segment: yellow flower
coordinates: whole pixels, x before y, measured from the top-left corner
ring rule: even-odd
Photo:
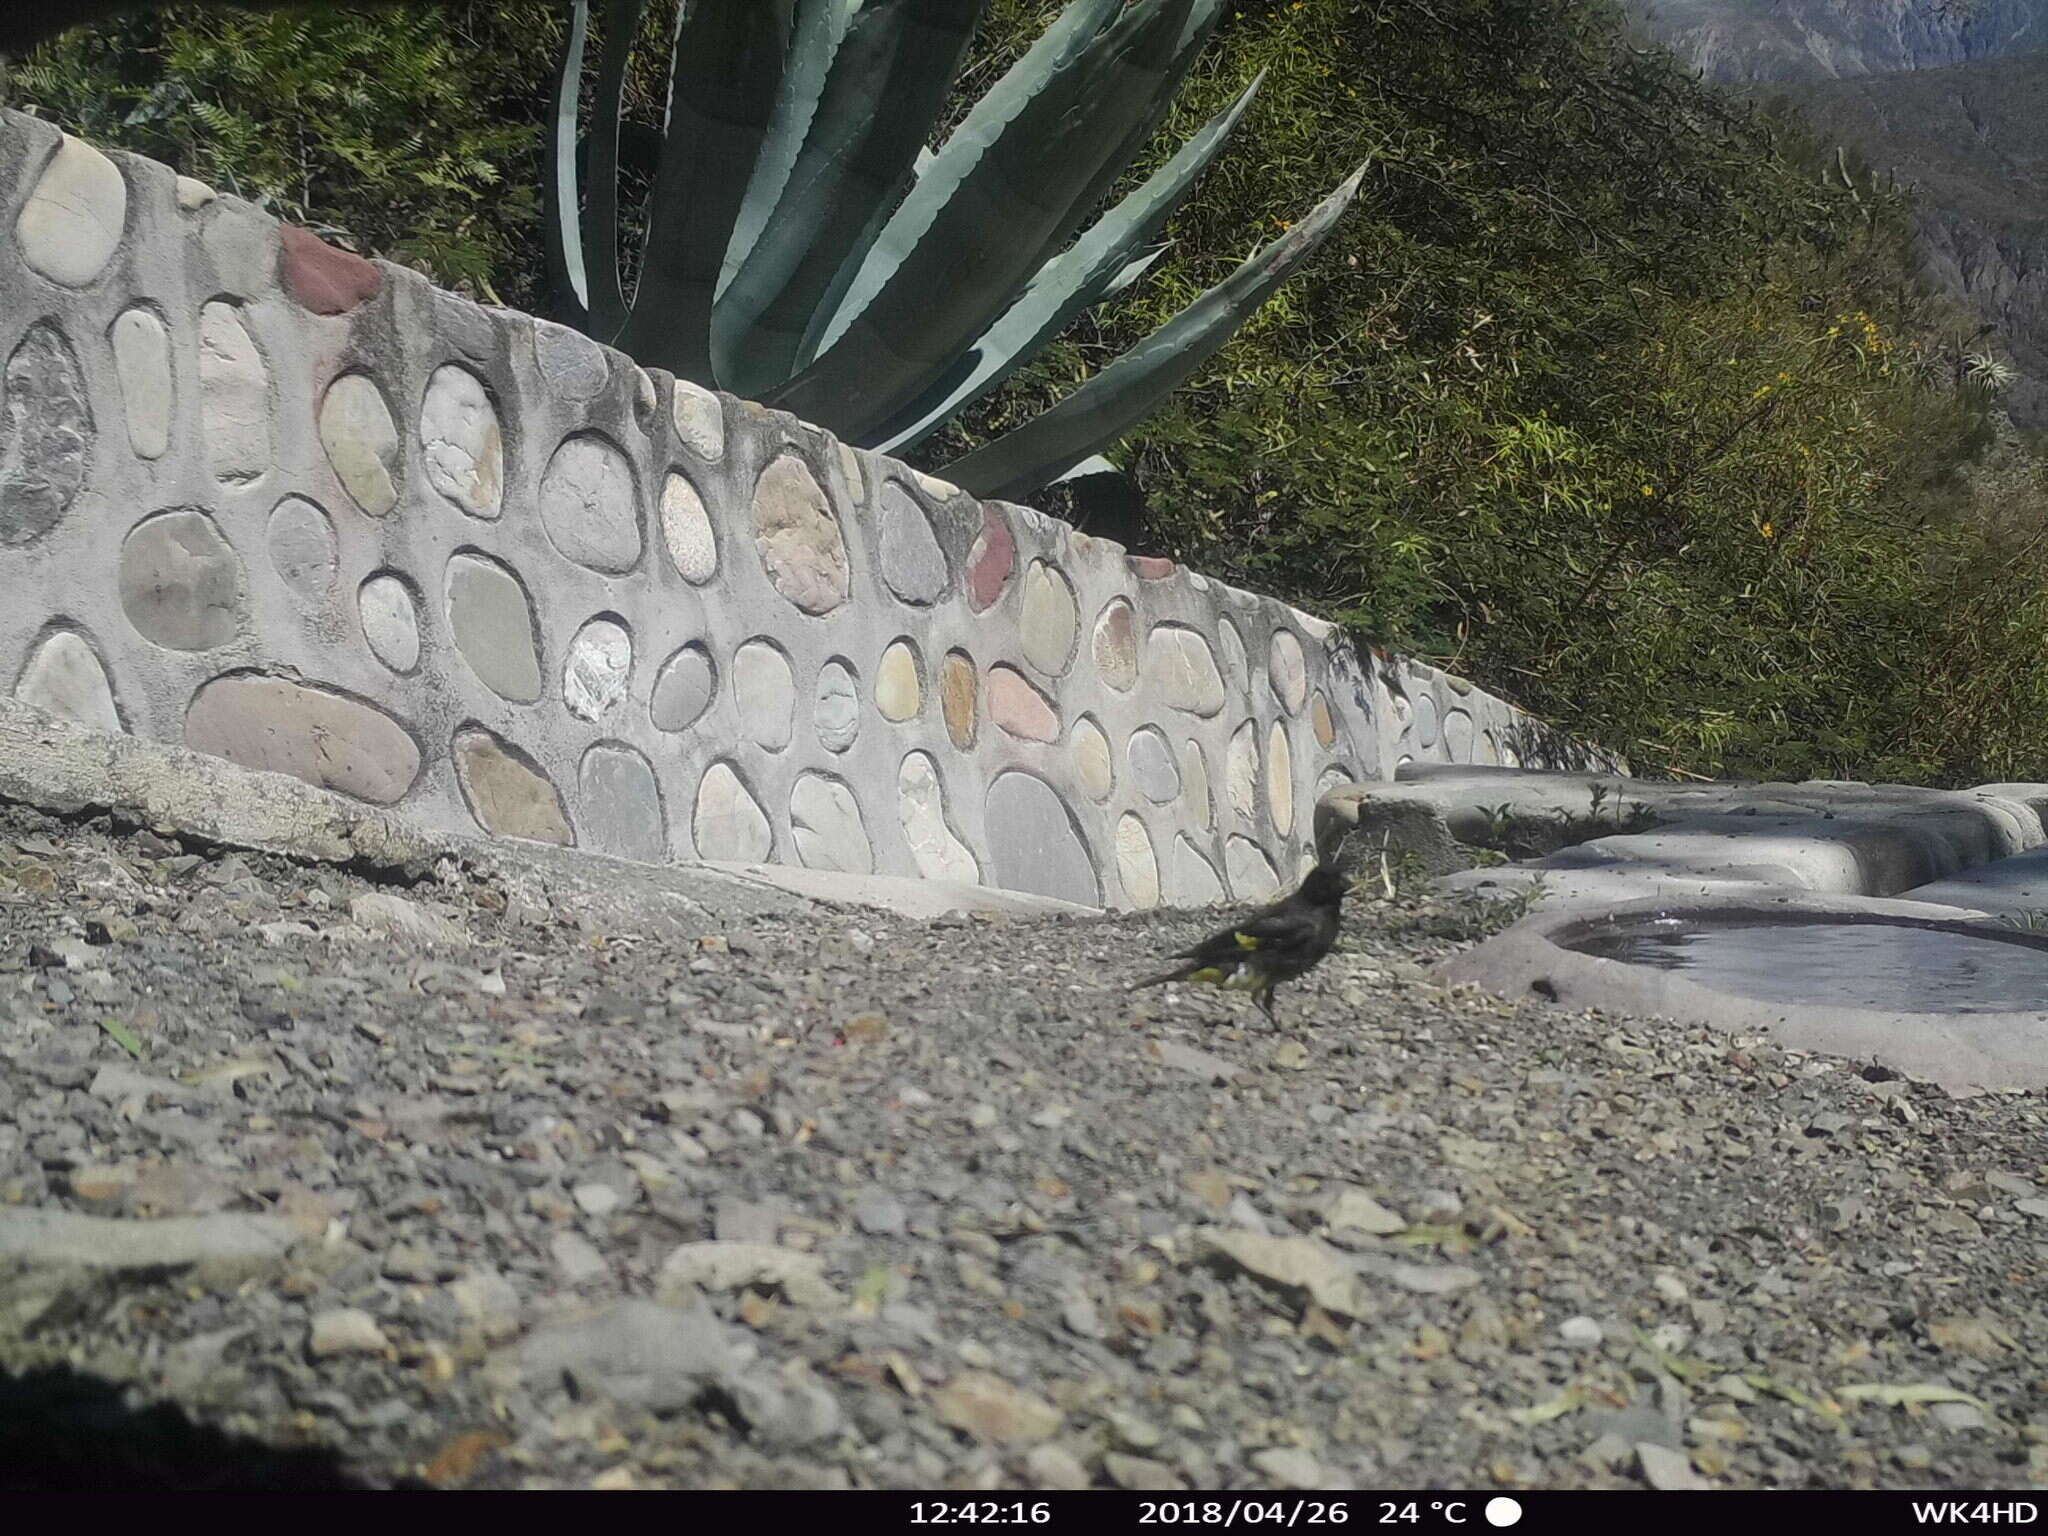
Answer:
[[[1761,525],[1760,532],[1762,537],[1768,540],[1775,537],[1775,528],[1773,523],[1767,521]]]
[[[1656,493],[1653,486],[1646,484],[1641,487],[1641,494],[1645,497],[1654,497]]]

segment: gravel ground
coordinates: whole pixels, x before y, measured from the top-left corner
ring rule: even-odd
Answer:
[[[1877,1068],[1673,1026],[1443,991],[1425,973],[1468,938],[1458,914],[1422,901],[1353,902],[1339,953],[1283,996],[1278,1030],[1239,998],[1120,984],[1214,923],[1212,915],[911,922],[846,910],[740,918],[691,942],[640,938],[537,906],[452,860],[418,887],[0,807],[0,1458],[16,1485],[78,1478],[503,1487],[772,1486],[961,1488],[2016,1487],[2048,1483],[2048,1145],[2039,1095],[1954,1101]]]

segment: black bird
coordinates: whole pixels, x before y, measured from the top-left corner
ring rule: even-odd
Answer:
[[[1291,895],[1219,931],[1174,957],[1186,963],[1132,984],[1132,989],[1178,980],[1192,980],[1249,992],[1270,1020],[1275,1018],[1272,1004],[1276,986],[1304,975],[1329,953],[1338,934],[1346,882],[1333,866],[1319,862]]]

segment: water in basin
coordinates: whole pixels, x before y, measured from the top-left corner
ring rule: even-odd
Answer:
[[[1566,943],[1568,949],[1602,958],[1684,972],[1688,980],[1719,991],[1765,1001],[1813,1003],[1927,1013],[2048,1012],[2048,943],[2016,931],[2009,939],[1976,928],[1891,921],[1706,920],[1668,917],[1583,932]]]

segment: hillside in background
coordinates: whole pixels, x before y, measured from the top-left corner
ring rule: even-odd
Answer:
[[[2003,402],[2016,425],[2048,430],[2048,110],[2048,0],[1637,0],[1629,7],[1640,29],[1691,67],[1763,101],[1783,101],[1801,110],[1823,139],[1853,147],[1870,165],[1892,171],[1914,190],[1927,274],[1994,327],[1994,337],[1973,344],[2004,352],[2020,373]]]
[[[1626,8],[1649,33],[1712,80],[1729,83],[1854,77],[1956,65],[2048,48],[2048,0],[1630,0]]]

